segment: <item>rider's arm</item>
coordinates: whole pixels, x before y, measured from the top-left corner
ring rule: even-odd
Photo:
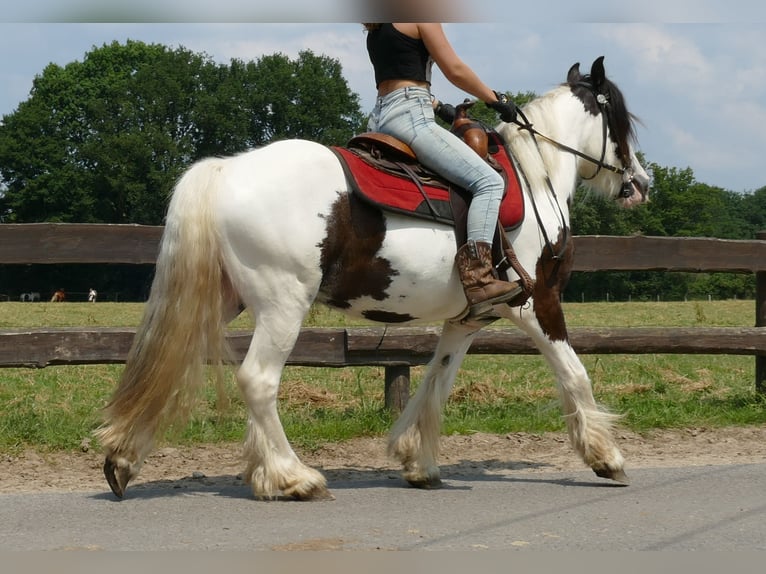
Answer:
[[[497,97],[494,91],[486,85],[470,67],[464,63],[454,50],[446,36],[441,23],[418,23],[417,26],[420,36],[434,61],[448,80],[458,88],[485,102],[490,103],[497,101]]]

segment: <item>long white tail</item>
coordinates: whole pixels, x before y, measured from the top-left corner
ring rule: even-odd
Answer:
[[[104,424],[96,433],[108,456],[137,470],[153,445],[154,436],[171,421],[187,415],[193,398],[205,379],[205,360],[220,367],[228,357],[224,335],[223,300],[223,283],[225,279],[221,250],[212,210],[220,179],[222,159],[207,159],[192,166],[178,182],[170,204],[150,295],[141,324],[137,331],[121,380],[106,408]]]

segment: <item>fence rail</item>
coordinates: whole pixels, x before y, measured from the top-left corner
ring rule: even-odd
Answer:
[[[742,272],[746,273],[766,271],[766,231],[762,237],[755,240],[730,240],[686,237],[680,238],[636,236],[624,237],[595,235],[574,237],[576,255],[573,271],[631,271]],[[114,263],[137,264],[153,264],[156,259],[163,227],[135,225],[39,223],[35,224],[0,224],[0,264]]]
[[[429,361],[438,340],[441,328],[431,327],[411,328],[397,327],[381,328],[354,327],[350,328],[304,328],[293,351],[287,360],[288,365],[318,367],[421,365]],[[685,328],[575,328],[570,331],[570,342],[579,354],[716,354],[749,355],[766,354],[766,331],[759,327]],[[40,368],[59,365],[124,363],[135,333],[135,328],[102,328],[7,329],[0,331],[0,367],[27,367]],[[488,328],[478,334],[468,354],[494,355],[507,354],[538,354],[537,349],[526,335],[512,328]],[[253,333],[244,329],[226,333],[235,360],[243,359]]]
[[[766,232],[760,232],[756,240],[727,240],[704,238],[574,236],[576,254],[574,271],[665,271],[754,273],[756,277],[755,327],[687,328],[577,328],[570,331],[571,342],[577,352],[587,354],[649,354],[653,353],[754,355],[756,362],[756,389],[766,393]],[[152,264],[156,261],[162,226],[90,224],[45,224],[0,224],[0,264],[120,263]],[[409,367],[424,364],[430,359],[439,334],[439,328],[419,328],[346,328],[303,329],[287,364],[330,367],[380,365],[386,367],[386,403],[393,408],[400,408],[409,394]],[[136,330],[128,328],[77,328],[41,329],[9,329],[0,331],[0,367],[41,367],[66,364],[123,363]],[[476,354],[536,354],[537,350],[526,336],[516,330],[491,328],[481,331],[468,353]],[[228,337],[237,359],[242,357],[249,343],[250,332],[230,331]]]

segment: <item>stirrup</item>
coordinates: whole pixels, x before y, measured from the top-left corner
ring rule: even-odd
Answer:
[[[501,303],[507,303],[520,295],[523,290],[519,284],[515,280],[516,286],[514,290],[485,301],[480,301],[468,307],[468,317],[478,317],[486,314],[493,310],[495,306]]]
[[[523,289],[517,281],[513,281],[516,285],[515,289],[507,293],[469,306],[466,318],[471,319],[482,317],[492,312],[493,314],[494,306],[503,303],[508,303],[522,293]]]

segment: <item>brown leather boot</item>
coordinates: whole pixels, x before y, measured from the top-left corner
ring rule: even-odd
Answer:
[[[517,296],[523,290],[517,281],[509,282],[497,279],[492,263],[491,244],[484,242],[477,242],[470,240],[459,249],[455,258],[456,264],[466,297],[470,306],[469,315],[473,317],[484,314],[492,310],[494,304],[506,302]]]

